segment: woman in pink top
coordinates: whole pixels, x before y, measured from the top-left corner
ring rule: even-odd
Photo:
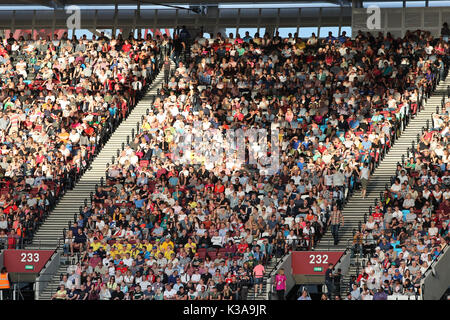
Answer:
[[[284,270],[285,269],[281,268],[275,278],[276,292],[277,292],[278,300],[285,300],[286,280],[287,279],[285,273],[284,275]]]

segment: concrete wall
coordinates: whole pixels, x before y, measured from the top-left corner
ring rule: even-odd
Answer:
[[[47,263],[43,270],[40,273],[38,278],[36,278],[35,287],[35,300],[39,300],[39,296],[45,289],[51,281],[53,277],[53,276],[58,270],[60,266],[60,253],[58,252],[57,251]]]
[[[423,280],[421,282],[421,291],[423,300],[439,300],[445,292],[450,286],[450,255],[449,244],[444,248],[443,252],[425,273]]]
[[[350,267],[351,257],[351,250],[347,249],[345,253],[334,267],[334,269],[335,271],[340,268],[341,270],[341,274],[343,275],[347,274],[348,271]]]

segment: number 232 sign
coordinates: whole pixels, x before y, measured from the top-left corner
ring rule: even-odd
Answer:
[[[301,274],[314,275],[325,274],[326,269],[328,268],[328,264],[331,263],[334,265],[339,261],[344,252],[322,251],[297,251],[292,253],[292,268],[293,274]]]
[[[8,272],[15,273],[39,273],[53,254],[55,252],[52,250],[4,250],[4,264]]]

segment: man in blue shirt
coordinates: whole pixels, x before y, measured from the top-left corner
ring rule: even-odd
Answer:
[[[394,272],[393,279],[394,281],[399,280],[401,283],[402,281],[403,276],[400,274],[399,269],[395,269],[395,274]]]
[[[334,42],[336,39],[332,34],[331,30],[329,33],[328,31],[328,36],[325,38],[326,42]]]
[[[139,195],[137,196],[138,198],[134,200],[135,205],[137,209],[139,209],[143,207],[145,203],[145,199],[141,199],[141,196]]]
[[[345,43],[347,39],[346,35],[346,31],[342,31],[342,32],[338,39],[339,39],[339,42],[344,43]]]
[[[311,141],[310,141],[308,136],[305,136],[304,141],[303,140],[302,145],[306,146],[305,147],[305,149],[307,149],[311,143]]]
[[[177,177],[173,175],[173,177],[172,175],[169,179],[169,184],[172,186],[176,186],[178,182],[178,177]]]
[[[292,145],[292,148],[295,150],[297,150],[300,144],[300,143],[297,136],[293,137],[291,141]]]
[[[354,116],[351,116],[350,119],[351,119],[349,123],[350,128],[354,130],[358,128],[360,124],[359,120],[354,118]]]
[[[249,31],[247,31],[246,30],[245,35],[243,38],[244,41],[248,43],[250,42],[251,39],[252,41],[252,38],[249,33]]]
[[[304,158],[302,157],[300,157],[300,159],[298,163],[297,164],[297,165],[302,172],[305,165]]]
[[[369,141],[367,136],[364,136],[364,140],[362,142],[363,149],[366,151],[369,151],[371,149],[372,143]]]

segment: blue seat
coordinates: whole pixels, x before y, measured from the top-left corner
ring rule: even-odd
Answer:
[[[403,216],[402,220],[405,222],[408,221],[406,219],[406,215],[410,213],[410,210],[402,210]]]

